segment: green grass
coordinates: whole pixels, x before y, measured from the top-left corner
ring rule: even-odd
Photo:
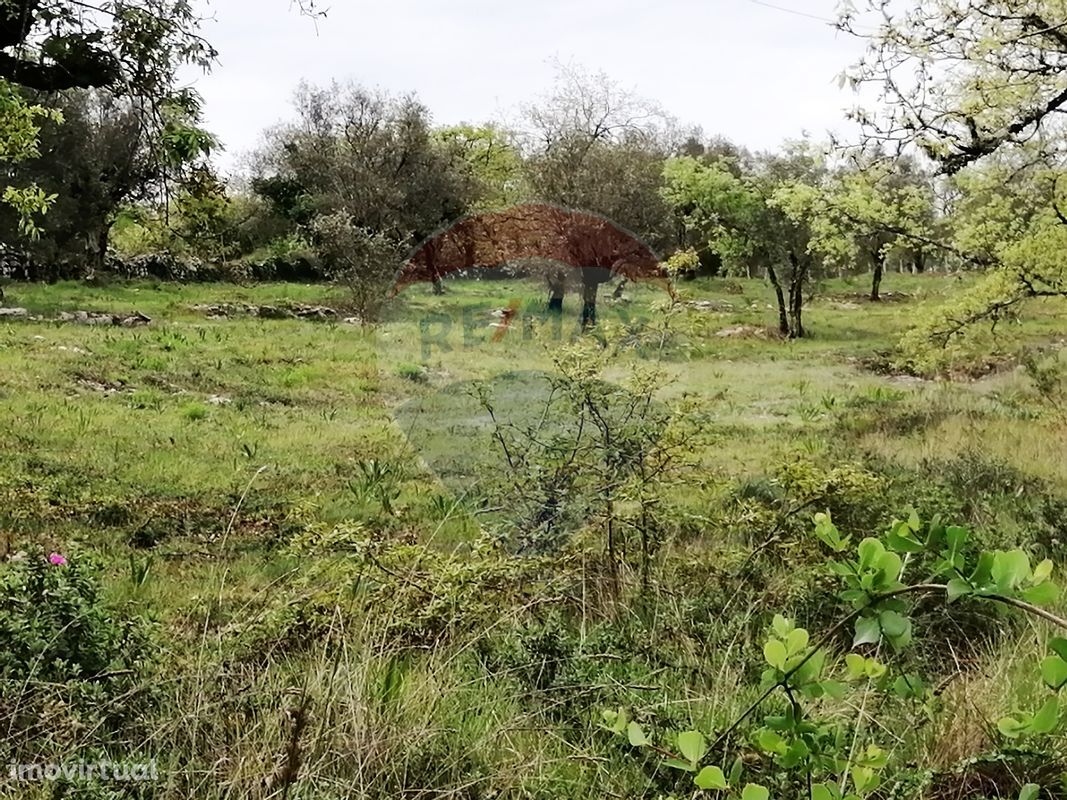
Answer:
[[[726,328],[774,325],[771,293],[762,282],[707,279],[681,284],[682,300],[730,303],[729,311],[685,307],[668,338],[614,351],[604,378],[622,383],[635,366],[660,365],[658,400],[668,406],[695,397],[701,425],[688,448],[696,466],[663,491],[663,544],[652,591],[633,581],[622,605],[608,603],[593,519],[576,532],[575,547],[546,561],[470,552],[482,533],[508,520],[481,489],[507,472],[483,410],[467,390],[488,381],[505,424],[528,426],[543,412],[547,383],[504,375],[556,373],[554,361],[577,336],[573,295],[558,336],[548,322],[496,329],[491,311],[513,305],[536,315],[544,292],[528,283],[454,282],[444,296],[409,287],[374,330],[337,322],[204,317],[192,305],[226,303],[341,305],[344,297],[331,287],[278,284],[248,286],[136,283],[5,286],[8,302],[49,318],[64,310],[141,311],[154,321],[133,329],[15,320],[0,324],[0,534],[4,557],[55,550],[102,560],[104,593],[114,609],[152,619],[163,656],[150,698],[102,701],[136,705],[138,721],[111,733],[78,727],[75,713],[58,712],[49,738],[17,746],[20,761],[105,751],[156,757],[167,778],[144,797],[278,797],[287,754],[295,745],[303,763],[290,797],[657,797],[681,790],[676,776],[596,731],[599,709],[631,705],[651,727],[719,729],[754,696],[762,627],[774,611],[796,614],[814,629],[829,621],[825,588],[799,543],[808,512],[776,520],[809,489],[783,475],[783,465],[801,462],[816,475],[842,464],[866,472],[879,489],[855,496],[832,486],[827,501],[863,535],[912,505],[951,511],[997,546],[1012,541],[1061,561],[1067,556],[1062,511],[1067,508],[1067,416],[1016,367],[970,382],[923,381],[872,372],[863,363],[888,350],[916,314],[959,289],[955,277],[890,275],[882,289],[907,294],[906,300],[873,304],[851,297],[867,288],[863,280],[827,282],[808,306],[809,338],[799,341],[715,335]],[[1006,624],[958,675],[951,655],[933,663],[950,680],[949,701],[973,703],[912,731],[908,710],[894,707],[881,743],[892,750],[900,784],[930,770],[919,796],[942,797],[933,789],[971,758],[997,751],[987,721],[1030,699],[1022,676],[1038,657],[1047,629]],[[1013,343],[1062,360],[1065,309],[1038,303],[1012,332]],[[641,285],[600,306],[602,330],[661,320],[666,295]],[[753,549],[773,534],[786,543],[761,552],[747,578],[736,571]]]

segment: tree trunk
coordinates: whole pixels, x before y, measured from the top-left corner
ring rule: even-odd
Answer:
[[[768,264],[767,271],[769,280],[775,292],[777,301],[779,316],[779,332],[784,336],[788,336],[790,332],[786,301],[781,283],[773,267]]]
[[[83,279],[92,281],[98,273],[106,271],[108,250],[111,230],[113,225],[113,221],[103,221],[99,230],[93,248],[87,261],[87,272]]]
[[[789,256],[792,270],[789,292],[790,323],[789,338],[804,338],[805,332],[803,324],[803,292],[807,269],[806,264],[796,256],[795,252],[790,252]]]
[[[586,278],[583,281],[583,304],[581,318],[581,328],[585,330],[596,325],[597,319],[597,295],[600,282]]]
[[[880,288],[883,278],[885,257],[880,248],[874,255],[874,267],[870,297],[870,302],[880,302]]]
[[[926,267],[926,260],[925,251],[919,250],[913,254],[913,274],[924,274]]]
[[[445,295],[445,288],[440,275],[435,273],[433,277],[432,286],[433,295]]]

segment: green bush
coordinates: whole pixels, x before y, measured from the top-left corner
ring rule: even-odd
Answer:
[[[7,744],[28,743],[36,749],[51,741],[80,741],[87,734],[96,745],[104,743],[108,733],[123,730],[128,734],[130,724],[141,719],[151,701],[143,681],[154,665],[157,653],[152,624],[141,615],[129,615],[107,603],[100,588],[98,567],[86,557],[53,555],[16,559],[0,568],[0,724],[7,730]]]

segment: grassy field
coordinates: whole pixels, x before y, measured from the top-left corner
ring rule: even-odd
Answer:
[[[160,780],[131,788],[84,780],[55,795],[51,785],[0,783],[0,794],[13,797],[292,798],[388,797],[573,798],[690,796],[679,773],[597,729],[600,710],[627,706],[653,730],[722,729],[757,692],[761,638],[772,615],[784,612],[816,631],[835,619],[825,572],[805,544],[814,511],[831,509],[840,526],[857,537],[878,531],[911,508],[970,526],[987,546],[1025,548],[1036,559],[1067,560],[1067,409],[1062,405],[1067,313],[1049,302],[1011,324],[1004,351],[974,380],[927,380],[876,369],[913,317],[960,288],[956,277],[892,275],[886,303],[865,302],[863,280],[822,285],[806,312],[810,338],[789,342],[768,335],[773,297],[761,282],[704,279],[681,284],[682,307],[667,314],[665,293],[644,285],[601,303],[601,332],[575,344],[573,295],[558,333],[548,319],[501,328],[493,311],[510,305],[535,312],[543,294],[533,283],[455,282],[443,297],[414,286],[394,302],[381,326],[235,315],[212,319],[199,304],[343,305],[344,296],[328,286],[274,285],[61,284],[5,286],[7,301],[42,319],[0,321],[0,553],[7,569],[57,552],[67,559],[72,581],[100,588],[91,609],[84,590],[59,630],[36,632],[25,679],[5,682],[0,733],[11,764],[104,757],[157,760]],[[1013,797],[1028,779],[1051,786],[1064,767],[1062,737],[1033,751],[1003,742],[994,721],[1036,698],[1031,673],[1051,632],[1046,625],[967,606],[949,615],[921,608],[927,627],[906,659],[938,686],[939,713],[931,717],[901,701],[848,694],[828,712],[869,735],[891,754],[883,797]],[[655,500],[655,555],[642,562],[634,539],[606,566],[595,498],[577,496],[597,478],[529,457],[518,470],[503,446],[551,412],[565,437],[569,418],[553,404],[552,374],[579,349],[606,386],[629,386],[633,370],[655,368],[655,407],[685,413],[690,424]],[[543,474],[566,475],[574,491],[563,543],[517,554],[515,543],[535,529],[524,502],[544,489]],[[73,310],[145,313],[153,322],[138,328],[74,325],[50,319]],[[72,635],[101,668],[47,662],[56,641]],[[1011,354],[1026,350],[1036,359],[1028,371]],[[773,784],[768,763],[748,766]],[[3,614],[33,616],[16,601]]]

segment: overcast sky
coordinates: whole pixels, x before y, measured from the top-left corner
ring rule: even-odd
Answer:
[[[337,78],[397,92],[414,91],[431,110],[438,125],[503,119],[551,86],[554,60],[579,64],[592,71],[603,71],[623,85],[661,104],[682,123],[700,125],[708,135],[720,134],[753,148],[768,148],[805,131],[821,139],[828,130],[848,131],[842,113],[856,102],[849,91],[839,89],[835,77],[860,56],[862,45],[819,20],[832,17],[837,0],[775,0],[770,6],[756,0],[542,0],[520,3],[491,0],[333,0],[327,19],[316,23],[292,11],[287,0],[203,0],[210,16],[202,31],[221,53],[214,72],[195,81],[206,102],[207,123],[228,148],[219,163],[228,170],[259,140],[261,130],[289,117],[293,91],[302,78],[320,84]]]

